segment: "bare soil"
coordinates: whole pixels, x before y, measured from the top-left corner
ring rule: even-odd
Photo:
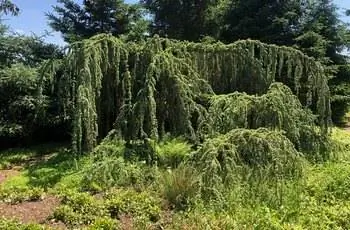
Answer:
[[[41,224],[45,223],[48,219],[53,213],[54,209],[59,206],[60,202],[58,198],[54,197],[48,197],[40,201],[30,202],[25,202],[18,204],[13,205],[4,203],[0,203],[0,217],[8,219],[15,219],[23,223],[37,223]]]
[[[126,230],[132,230],[134,229],[133,222],[133,218],[131,216],[127,215],[121,215],[119,218],[120,226],[121,224],[121,229]]]
[[[20,174],[21,173],[17,170],[13,170],[13,169],[11,170],[0,170],[0,184],[7,180],[9,178]]]

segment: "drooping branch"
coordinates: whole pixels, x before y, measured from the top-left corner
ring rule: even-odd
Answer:
[[[211,98],[207,119],[202,126],[209,126],[205,130],[209,130],[209,136],[216,136],[219,134],[224,134],[229,132],[233,129],[241,128],[250,129],[255,129],[265,127],[270,129],[283,131],[288,139],[293,143],[296,149],[305,153],[315,154],[315,152],[324,152],[325,148],[327,144],[320,129],[316,123],[316,116],[309,110],[304,109],[298,99],[289,88],[281,83],[273,83],[265,94],[261,96],[248,95],[245,93],[235,92],[230,94],[218,95]]]
[[[90,150],[95,146],[99,138],[103,138],[112,128],[116,128],[127,142],[141,138],[152,138],[156,139],[168,132],[174,135],[184,135],[191,139],[196,139],[201,131],[199,127],[207,117],[207,100],[216,93],[225,94],[237,91],[261,95],[265,94],[273,82],[279,81],[290,87],[303,105],[314,109],[317,116],[317,121],[323,131],[327,133],[330,115],[329,102],[329,90],[327,84],[327,78],[321,65],[299,51],[290,48],[264,44],[260,42],[248,40],[226,45],[220,43],[208,44],[182,42],[155,37],[143,43],[124,43],[120,40],[110,35],[102,34],[72,45],[67,56],[62,62],[64,73],[61,77],[60,82],[65,84],[66,96],[70,98],[65,100],[71,108],[73,120],[73,144],[77,151]],[[242,117],[237,116],[236,123],[245,115],[244,106],[240,105]],[[280,109],[286,108],[277,103]]]

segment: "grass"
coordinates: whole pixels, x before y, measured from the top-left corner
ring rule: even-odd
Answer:
[[[132,226],[133,229],[148,229],[152,228],[169,229],[350,229],[350,133],[339,129],[334,129],[332,134],[333,146],[333,160],[320,164],[307,164],[302,176],[298,178],[261,181],[248,181],[237,179],[235,183],[229,187],[223,188],[222,196],[217,196],[213,199],[202,199],[200,190],[201,182],[196,174],[181,164],[179,168],[171,169],[159,167],[146,167],[142,164],[129,162],[113,163],[113,167],[124,167],[123,173],[117,173],[109,177],[108,172],[104,175],[97,170],[91,171],[97,158],[92,159],[88,156],[79,157],[64,148],[59,148],[55,146],[49,151],[41,151],[36,149],[8,151],[0,155],[0,164],[10,167],[20,164],[24,166],[20,174],[9,179],[4,183],[0,185],[0,197],[2,201],[16,203],[31,200],[40,199],[43,194],[54,194],[62,198],[62,203],[52,216],[57,220],[62,220],[69,228],[106,229],[118,229]],[[98,195],[92,190],[86,192],[86,174],[96,172],[94,179],[105,178],[109,186],[99,186]],[[29,227],[10,220],[0,220],[0,229],[38,229],[38,224]],[[168,145],[163,149],[158,149],[166,157],[166,149],[173,151],[172,146]],[[110,163],[110,158],[99,159]],[[28,159],[38,159],[28,164]],[[176,146],[180,146],[179,142],[174,142]],[[118,178],[111,182],[109,178]],[[176,165],[180,164],[177,157]],[[172,165],[171,161],[165,165]]]

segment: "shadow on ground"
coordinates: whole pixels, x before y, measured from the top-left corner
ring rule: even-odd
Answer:
[[[45,189],[52,188],[64,178],[76,172],[78,167],[79,157],[75,154],[67,149],[65,145],[59,144],[42,145],[27,149],[12,149],[0,152],[0,169],[10,169],[18,171],[22,171],[24,177],[28,178],[27,186],[32,187],[40,187]]]
[[[66,177],[72,174],[77,170],[78,166],[77,156],[69,151],[65,150],[61,150],[31,165],[26,168],[29,179],[28,185],[35,187],[40,187],[45,189],[54,187],[58,183],[60,182],[62,178]]]

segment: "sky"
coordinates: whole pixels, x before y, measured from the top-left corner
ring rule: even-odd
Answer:
[[[52,6],[57,4],[57,0],[12,0],[21,10],[20,16],[14,17],[9,16],[5,17],[5,24],[8,24],[12,30],[19,33],[28,34],[34,33],[38,35],[43,35],[45,30],[51,32],[53,30],[48,26],[46,16],[45,18],[45,13],[52,11]],[[53,35],[46,38],[47,42],[55,43],[61,45],[65,45],[60,33],[54,32],[51,34]],[[342,14],[346,9],[350,9],[350,0],[334,0],[334,2],[339,8],[339,13]],[[350,17],[343,17],[343,20],[350,23]],[[137,0],[128,0],[126,2],[134,2]],[[82,2],[82,0],[77,0],[77,2]]]

